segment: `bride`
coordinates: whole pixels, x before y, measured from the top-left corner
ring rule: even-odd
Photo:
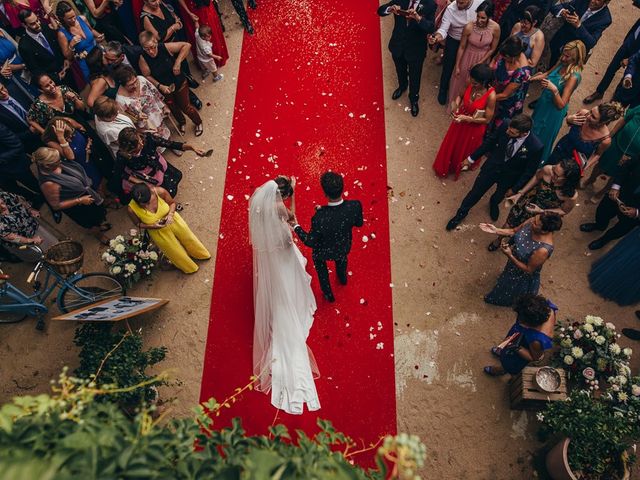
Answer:
[[[254,328],[253,361],[254,374],[258,379],[257,390],[266,393],[271,389],[271,402],[273,406],[291,414],[302,414],[305,402],[309,411],[319,410],[320,405],[314,381],[319,375],[316,362],[306,342],[313,320],[316,304],[310,285],[311,277],[305,270],[306,260],[293,242],[290,228],[287,222],[295,211],[294,197],[295,178],[280,176],[265,183],[255,191],[250,200],[249,224],[250,238],[253,249],[253,278],[255,323]],[[291,198],[291,213],[282,201]]]

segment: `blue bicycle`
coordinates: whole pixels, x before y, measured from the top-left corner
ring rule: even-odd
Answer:
[[[37,318],[36,330],[44,330],[44,317],[50,309],[44,304],[56,287],[60,287],[56,300],[58,308],[61,312],[65,313],[111,298],[126,295],[125,287],[113,276],[103,273],[76,273],[66,277],[57,270],[55,266],[46,261],[45,255],[39,247],[32,245],[28,246],[40,255],[40,259],[27,279],[27,283],[33,284],[34,293],[29,295],[17,288],[7,280],[11,277],[0,270],[0,323],[14,323],[24,320],[27,316]],[[38,281],[38,276],[44,269],[45,277],[42,282]]]

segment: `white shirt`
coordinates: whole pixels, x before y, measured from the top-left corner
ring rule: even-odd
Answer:
[[[443,15],[440,27],[436,32],[444,39],[448,36],[456,40],[460,40],[464,27],[471,21],[476,21],[476,10],[483,0],[473,0],[469,7],[464,10],[459,10],[455,1],[447,6]]]
[[[195,34],[195,38],[197,57],[199,61],[204,62],[209,62],[213,60],[210,56],[212,53],[212,43],[201,38],[200,33],[196,30]]]
[[[508,143],[512,141],[514,142],[513,145],[513,153],[511,157],[507,158],[505,158],[505,161],[508,160],[514,156],[519,150],[530,134],[528,133],[524,136],[520,137],[510,140]]]
[[[129,117],[123,114],[118,114],[115,120],[111,122],[107,122],[100,120],[96,115],[95,119],[96,131],[99,137],[108,147],[115,158],[119,147],[118,144],[118,135],[124,128],[129,127],[135,128],[135,125]]]
[[[582,23],[592,16],[599,12],[600,11],[606,7],[604,6],[599,9],[594,11],[590,10],[592,9],[587,9],[585,13],[582,16],[580,20],[581,24]]]
[[[44,48],[52,53],[53,51],[49,43],[42,32],[35,34],[29,30],[25,29],[27,35],[34,39],[37,42]]]

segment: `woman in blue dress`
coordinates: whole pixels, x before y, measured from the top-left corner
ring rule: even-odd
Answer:
[[[616,244],[612,249],[593,264],[589,276],[589,282],[592,290],[605,299],[613,301],[622,306],[632,305],[640,302],[640,257],[640,228],[635,228]]]
[[[583,170],[587,163],[592,164],[598,161],[601,155],[611,144],[610,132],[608,124],[622,117],[625,108],[618,102],[609,102],[597,105],[590,110],[583,109],[573,115],[569,115],[566,120],[570,127],[569,132],[558,141],[547,160],[546,164],[556,164],[567,158],[574,158],[573,151],[575,150],[581,157],[581,166]]]
[[[37,89],[29,84],[22,76],[26,66],[17,51],[17,43],[5,30],[0,28],[0,74],[6,79],[29,96],[32,97],[38,94]]]
[[[538,138],[543,140],[544,148],[542,155],[542,163],[546,162],[551,153],[554,141],[560,130],[567,113],[571,96],[580,83],[581,79],[581,74],[586,56],[586,48],[579,39],[566,44],[564,48],[558,64],[545,73],[540,73],[533,76],[530,81],[540,81],[543,89],[542,93],[535,105],[535,109],[532,117],[534,124],[532,131]]]
[[[79,89],[81,89],[88,83],[90,72],[85,59],[92,50],[97,47],[97,43],[104,41],[104,35],[93,29],[85,18],[76,14],[76,12],[70,4],[65,1],[61,1],[56,8],[56,14],[60,21],[61,25],[58,31],[57,36],[61,49],[64,55],[69,61],[73,62],[71,68]]]
[[[537,294],[540,286],[540,273],[543,265],[552,255],[554,248],[553,233],[562,227],[562,217],[556,213],[548,212],[534,216],[519,226],[507,229],[500,229],[491,224],[479,224],[482,231],[512,238],[510,240],[504,239],[500,247],[508,261],[495,286],[484,298],[486,303],[501,306],[512,306],[518,297],[526,293]]]
[[[501,366],[484,366],[484,372],[492,376],[498,376],[507,373],[515,375],[521,372],[529,363],[542,360],[545,352],[553,347],[553,340],[557,308],[553,303],[542,296],[526,294],[517,298],[512,309],[517,313],[516,321],[510,329],[501,345],[492,347],[490,352],[499,358]]]

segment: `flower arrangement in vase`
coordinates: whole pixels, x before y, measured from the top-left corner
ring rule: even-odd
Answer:
[[[129,288],[142,279],[151,275],[152,269],[157,265],[159,257],[157,252],[149,243],[145,242],[143,233],[135,229],[130,229],[128,236],[119,235],[110,241],[108,249],[102,255],[102,259],[106,264],[110,273],[123,283]]]
[[[632,352],[630,348],[622,348],[617,342],[619,335],[616,331],[615,325],[595,316],[586,316],[583,322],[575,321],[556,325],[555,341],[561,347],[553,360],[555,364],[565,369],[574,380],[584,388],[591,390],[597,390],[604,389],[605,385],[610,378],[620,375],[621,370],[628,369],[628,362]]]

